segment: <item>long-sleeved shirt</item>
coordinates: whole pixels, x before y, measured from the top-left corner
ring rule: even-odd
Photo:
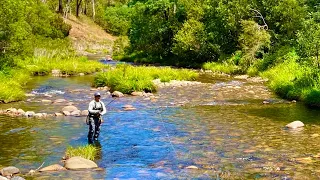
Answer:
[[[106,112],[106,108],[103,102],[101,101],[98,102],[94,100],[90,102],[89,105],[88,109],[89,113],[94,114],[101,113],[99,114],[104,115]],[[102,111],[100,110],[95,110],[97,109],[101,109],[102,107]]]

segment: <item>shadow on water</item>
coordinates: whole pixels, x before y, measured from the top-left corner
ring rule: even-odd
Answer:
[[[96,161],[103,171],[71,171],[36,174],[34,179],[57,179],[62,178],[85,179],[127,179],[131,178],[144,179],[250,179],[258,178],[277,179],[314,179],[318,177],[320,164],[317,153],[320,146],[320,140],[319,111],[308,109],[299,104],[290,104],[276,99],[274,104],[264,105],[260,102],[266,98],[274,98],[261,84],[254,85],[228,79],[216,79],[213,84],[196,87],[164,88],[158,92],[156,102],[147,100],[142,97],[128,97],[117,99],[107,107],[108,112],[104,117],[105,121],[102,125],[99,141],[93,144],[99,148]],[[37,119],[15,118],[0,116],[0,166],[6,166],[13,165],[21,168],[23,172],[27,172],[31,169],[35,169],[44,161],[45,166],[58,163],[68,145],[76,146],[88,144],[87,135],[88,128],[83,117],[54,117],[41,120]],[[61,78],[48,77],[35,78],[28,88],[36,97],[29,97],[28,101],[15,103],[7,105],[1,105],[2,110],[9,107],[21,107],[26,110],[51,113],[59,111],[66,104],[46,104],[41,102],[42,98],[52,100],[63,98],[74,104],[81,110],[85,109],[92,98],[94,91],[90,91],[91,76],[83,77]],[[306,121],[306,127],[300,130],[290,131],[284,128],[287,123],[296,120]],[[138,109],[135,111],[125,111],[121,107],[129,103]],[[102,91],[102,99],[106,104],[113,99]],[[199,169],[187,169],[194,165]]]

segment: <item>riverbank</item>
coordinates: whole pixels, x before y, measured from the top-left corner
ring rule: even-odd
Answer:
[[[268,79],[267,83],[269,88],[276,94],[280,97],[289,100],[295,100],[300,101],[310,107],[320,107],[320,72],[318,68],[306,62],[304,63],[300,62],[301,58],[293,50],[281,56],[267,56],[265,59],[259,60],[254,64],[248,68],[245,68],[239,65],[235,65],[233,61],[222,63],[206,63],[202,66],[205,70],[209,70],[213,72],[234,75],[239,73],[244,74],[248,74],[248,76],[259,76],[265,79]],[[270,58],[277,58],[276,60]]]

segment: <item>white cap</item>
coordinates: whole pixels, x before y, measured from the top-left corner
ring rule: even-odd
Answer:
[[[96,96],[100,96],[102,95],[98,92],[95,92],[94,94],[95,98]]]

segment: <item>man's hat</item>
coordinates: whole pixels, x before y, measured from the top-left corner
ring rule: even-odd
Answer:
[[[98,92],[95,92],[94,94],[95,98],[96,96],[100,96],[102,95]]]

